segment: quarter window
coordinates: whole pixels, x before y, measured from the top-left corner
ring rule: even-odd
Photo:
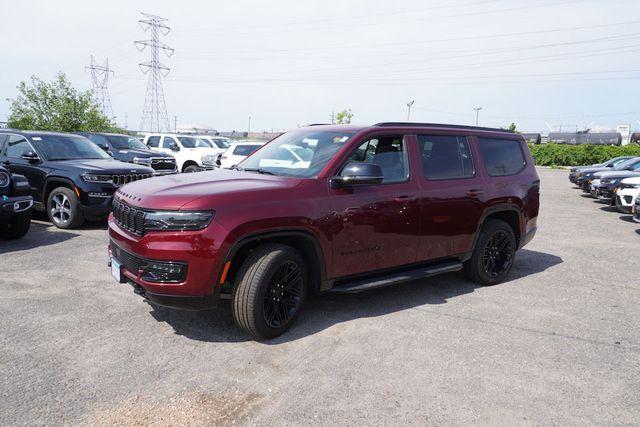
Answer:
[[[25,151],[32,150],[27,140],[23,136],[17,135],[11,135],[8,139],[6,154],[7,157],[16,158],[20,158]]]
[[[370,139],[361,144],[353,153],[350,158],[350,162],[366,162],[378,164],[382,170],[383,174],[383,183],[395,183],[407,181],[409,177],[409,167],[406,146],[402,135],[397,136],[390,136],[378,137]]]
[[[430,180],[456,179],[473,177],[475,174],[474,166],[469,144],[465,136],[458,136],[418,135],[418,141],[420,149],[422,168],[424,176]]]
[[[526,164],[526,161],[522,150],[521,143],[517,140],[500,139],[482,138],[478,138],[479,145],[489,176],[506,176],[516,174],[522,170]]]

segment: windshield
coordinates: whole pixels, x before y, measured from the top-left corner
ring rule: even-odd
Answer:
[[[191,137],[178,137],[179,140],[183,147],[188,148],[212,148],[212,145],[207,141],[203,140],[199,138]]]
[[[239,144],[234,147],[232,154],[234,155],[241,156],[248,156],[254,152],[259,148],[262,146],[258,145],[245,145]]]
[[[108,135],[107,137],[114,149],[147,149],[149,148],[138,139],[130,136],[122,135]]]
[[[630,158],[632,159],[628,159],[616,164],[616,165],[613,170],[622,170],[628,167],[633,165],[640,160],[640,158]]]
[[[55,135],[43,135],[32,137],[32,141],[37,148],[43,155],[48,160],[98,159],[111,159],[111,157],[99,147],[86,138],[77,136]]]
[[[215,139],[214,141],[218,146],[220,148],[227,148],[229,147],[229,143],[226,140],[222,139]]]
[[[324,167],[339,149],[352,137],[355,133],[328,131],[299,130],[286,133],[274,139],[239,165],[244,169],[249,170],[253,169],[260,170],[277,175],[302,177],[306,178],[316,176]]]

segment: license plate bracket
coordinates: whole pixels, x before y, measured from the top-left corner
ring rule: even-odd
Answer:
[[[121,264],[120,263],[117,259],[113,258],[111,260],[111,274],[114,279],[119,283],[124,283]]]

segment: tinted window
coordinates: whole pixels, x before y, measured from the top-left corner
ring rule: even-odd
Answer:
[[[368,162],[377,164],[381,167],[383,174],[383,183],[387,183],[402,182],[407,180],[409,176],[409,171],[407,154],[403,136],[389,136],[373,138],[366,141],[358,147],[350,157],[350,162]]]
[[[498,139],[482,138],[478,138],[480,148],[489,176],[499,176],[514,175],[523,169],[526,163],[520,142],[516,140]]]
[[[183,147],[188,148],[208,148],[213,147],[209,143],[201,139],[193,137],[178,137],[179,140]]]
[[[90,134],[86,136],[86,137],[96,144],[102,148],[107,149],[109,148],[108,141],[106,137],[102,135],[92,134]]]
[[[112,159],[109,155],[96,145],[84,137],[63,135],[42,135],[32,137],[32,142],[43,154],[47,160],[61,160],[84,159]]]
[[[124,135],[108,135],[107,138],[111,143],[112,146],[117,149],[145,149],[147,148],[141,141],[136,138]]]
[[[229,144],[225,141],[227,140],[220,139],[217,139],[213,140],[218,147],[221,148],[228,148],[229,146]]]
[[[421,160],[424,176],[428,179],[433,180],[466,178],[473,177],[475,173],[470,147],[466,137],[462,136],[433,136],[419,135],[418,139],[421,155]]]
[[[233,155],[243,156],[247,156],[251,154],[257,150],[260,146],[256,145],[236,145],[236,146],[233,151]]]
[[[6,157],[20,158],[24,151],[32,150],[27,140],[23,136],[17,135],[9,135],[6,153]]]
[[[150,136],[147,141],[147,146],[152,147],[159,147],[160,137],[161,136]]]

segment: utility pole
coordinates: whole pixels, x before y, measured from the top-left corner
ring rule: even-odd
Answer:
[[[174,49],[159,40],[161,35],[165,36],[170,32],[171,28],[164,23],[167,19],[146,13],[142,13],[145,19],[138,20],[140,26],[145,32],[150,30],[151,38],[147,40],[141,40],[133,42],[140,52],[149,46],[152,60],[138,64],[144,75],[149,73],[149,78],[147,88],[141,123],[141,130],[160,131],[170,129],[162,83],[162,77],[166,77],[171,69],[160,62],[159,58],[161,50],[168,57],[173,55]]]
[[[174,133],[177,133],[177,115],[174,115]]]
[[[410,121],[411,108],[414,104],[415,100],[412,100],[406,104],[408,108],[407,119],[407,121]]]
[[[128,127],[128,114],[129,113],[125,112],[125,121],[124,125],[125,131]]]
[[[332,111],[331,116],[330,114],[331,122],[332,125],[335,124],[335,111]]]
[[[249,134],[251,131],[251,116],[249,116],[248,119],[248,125],[247,138],[249,138]]]
[[[112,120],[113,115],[112,107],[108,91],[108,83],[109,75],[115,72],[109,68],[108,58],[105,59],[104,65],[99,65],[95,62],[93,54],[90,59],[90,66],[85,66],[85,70],[89,70],[91,74],[92,92],[94,101],[99,107],[102,114]]]
[[[474,109],[476,113],[476,118],[475,125],[478,126],[479,122],[479,111],[482,110],[482,107],[478,106],[480,107],[474,107]]]

